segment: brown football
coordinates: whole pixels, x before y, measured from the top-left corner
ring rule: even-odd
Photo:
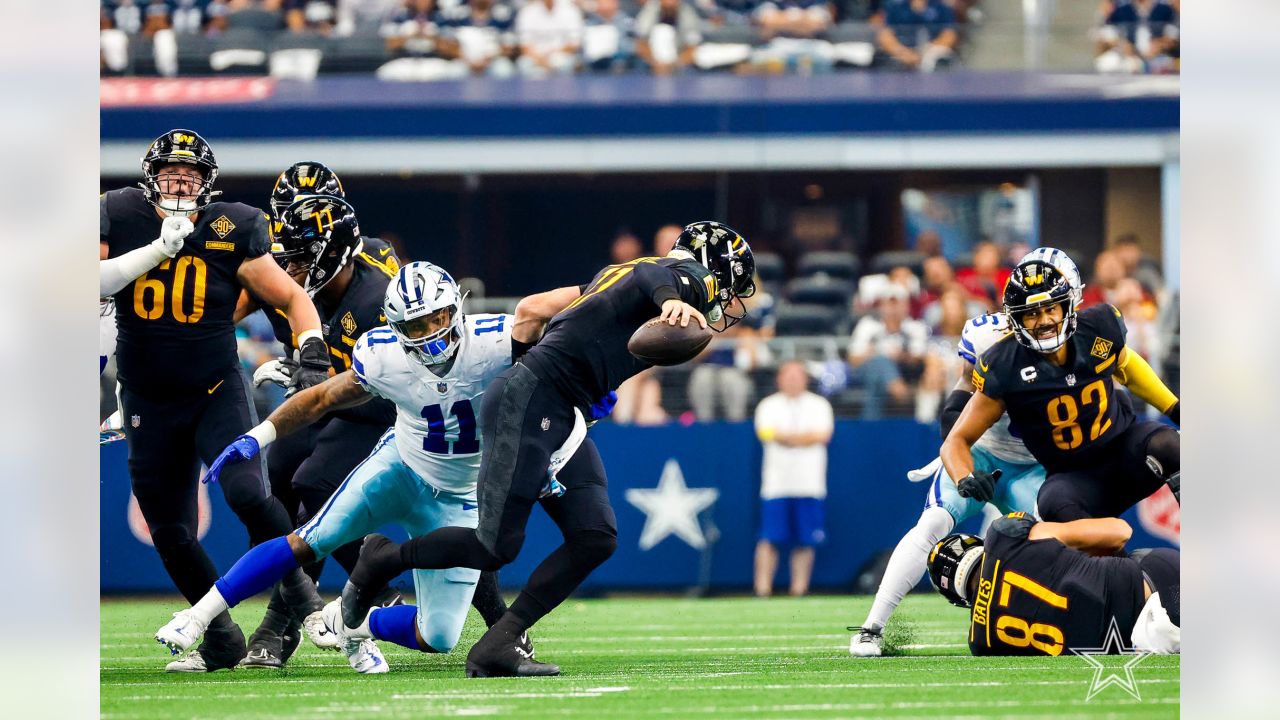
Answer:
[[[636,357],[645,362],[660,366],[678,365],[694,358],[709,344],[713,334],[711,330],[701,328],[695,319],[690,319],[689,326],[671,325],[659,318],[653,318],[635,331],[628,342],[628,350]]]

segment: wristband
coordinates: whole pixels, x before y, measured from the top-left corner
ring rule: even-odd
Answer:
[[[246,435],[255,439],[258,443],[260,448],[264,448],[271,443],[277,438],[277,432],[276,428],[272,422],[268,420],[263,422],[246,432]]]

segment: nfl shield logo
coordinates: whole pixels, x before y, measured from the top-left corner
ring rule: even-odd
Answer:
[[[138,428],[140,425],[140,415],[135,414],[131,416],[131,426],[134,428]]]
[[[1073,387],[1076,383],[1076,376],[1073,374],[1069,374],[1065,377],[1067,385]]]
[[[447,383],[443,382],[437,382],[436,387],[437,391],[441,394],[446,394],[448,391],[448,387]]]

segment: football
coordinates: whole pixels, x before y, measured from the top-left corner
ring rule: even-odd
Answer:
[[[694,358],[707,346],[713,335],[711,330],[700,327],[695,319],[690,319],[689,326],[671,325],[659,318],[654,318],[637,329],[630,338],[627,346],[632,355],[647,363],[660,366],[678,365]]]

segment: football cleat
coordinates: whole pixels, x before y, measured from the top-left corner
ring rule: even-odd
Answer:
[[[174,613],[173,619],[159,629],[154,636],[156,641],[167,646],[173,655],[177,655],[189,649],[198,642],[205,633],[206,625],[188,609]]]
[[[366,536],[361,547],[358,563],[344,587],[341,598],[342,618],[347,628],[360,627],[377,601],[377,593],[401,572],[401,566],[399,546],[384,535],[374,533]]]
[[[208,671],[206,664],[200,651],[194,650],[184,656],[167,664],[165,670],[170,673],[202,673]]]
[[[340,648],[351,666],[357,672],[363,674],[381,674],[389,671],[389,666],[377,645],[373,640],[366,621],[356,628],[345,628],[343,621],[341,600],[335,600],[325,606],[323,612],[324,622],[340,640]]]
[[[526,633],[514,638],[503,633],[495,633],[491,630],[485,633],[468,654],[465,667],[467,678],[504,677],[542,677],[559,675],[561,671],[557,665],[539,662],[533,659],[533,650]]]
[[[240,668],[257,669],[279,669],[284,666],[283,653],[281,648],[275,647],[273,643],[261,643],[251,646],[247,655],[236,666]]]
[[[282,664],[287,662],[297,650],[301,643],[303,634],[300,625],[292,625],[281,637],[281,655],[280,657]]]
[[[882,656],[883,636],[882,630],[860,627],[853,627],[849,630],[856,630],[857,632],[851,639],[849,651],[853,657],[878,657]]]
[[[303,621],[302,627],[307,636],[315,646],[323,650],[338,650],[341,638],[339,634],[326,624],[323,610],[318,610],[306,616]]]

